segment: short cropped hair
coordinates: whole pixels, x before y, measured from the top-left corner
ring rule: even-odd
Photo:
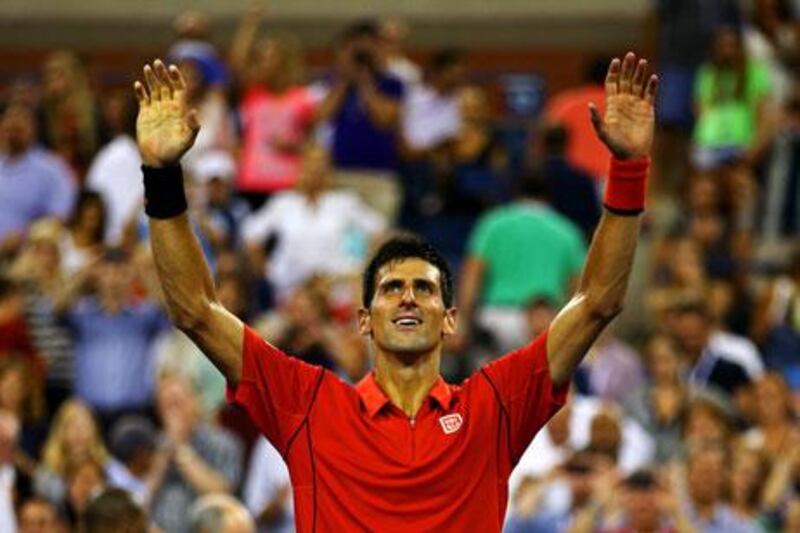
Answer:
[[[146,533],[148,528],[146,515],[144,511],[133,499],[127,491],[117,488],[112,488],[106,490],[91,501],[87,507],[83,520],[83,532],[88,533]]]
[[[453,277],[451,269],[446,259],[436,248],[418,236],[407,233],[401,233],[387,240],[377,251],[368,264],[363,275],[362,299],[363,307],[369,309],[376,289],[376,277],[378,272],[384,265],[412,258],[418,258],[430,264],[438,269],[440,274],[440,285],[443,302],[446,308],[453,307]]]

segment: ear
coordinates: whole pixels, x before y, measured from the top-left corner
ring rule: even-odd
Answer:
[[[360,308],[358,311],[358,326],[359,334],[365,336],[371,336],[372,332],[370,311],[365,308]]]
[[[446,310],[443,323],[443,336],[446,336],[455,334],[457,329],[457,325],[458,313],[456,307],[452,307]]]

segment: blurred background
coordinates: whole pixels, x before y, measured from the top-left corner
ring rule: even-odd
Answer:
[[[452,384],[542,332],[576,285],[599,216],[609,154],[593,135],[587,104],[603,104],[603,81],[609,60],[630,50],[648,58],[661,79],[648,203],[625,311],[589,353],[576,376],[568,405],[537,436],[512,475],[507,531],[700,531],[800,531],[800,85],[800,3],[795,0],[674,0],[361,2],[51,1],[4,0],[0,10],[0,531],[73,531],[121,501],[155,531],[206,531],[212,515],[234,516],[244,505],[262,531],[292,531],[292,492],[282,460],[241,412],[224,405],[225,381],[165,315],[149,249],[138,152],[134,140],[136,104],[131,87],[145,63],[160,57],[182,69],[203,129],[182,162],[192,224],[215,276],[219,301],[283,350],[356,384],[371,368],[368,346],[354,328],[360,301],[360,271],[374,246],[396,230],[417,232],[441,249],[456,270],[460,333],[448,339],[442,372]]]

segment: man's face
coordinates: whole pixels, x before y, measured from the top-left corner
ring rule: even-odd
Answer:
[[[32,501],[23,505],[19,512],[19,533],[55,533],[59,531],[56,513],[54,508],[45,502],[36,501]]]
[[[660,514],[658,508],[658,504],[657,491],[653,488],[629,488],[625,490],[623,502],[631,528],[636,531],[656,531],[659,523]]]
[[[695,457],[690,459],[688,465],[688,472],[689,492],[696,503],[708,505],[715,503],[719,500],[725,487],[724,470],[724,458],[722,453],[711,451],[698,452]]]
[[[677,315],[674,323],[676,336],[684,350],[693,358],[698,357],[706,345],[708,338],[708,326],[707,319],[699,313],[691,312],[685,312]]]
[[[359,310],[359,324],[361,334],[371,336],[377,347],[384,351],[399,354],[420,354],[431,351],[441,344],[444,336],[454,333],[456,313],[454,308],[446,309],[443,300],[440,271],[436,267],[421,259],[410,258],[385,264],[376,274],[375,292],[370,308]]]
[[[34,140],[34,118],[30,112],[21,108],[13,108],[6,111],[0,123],[0,133],[2,136],[2,142],[10,154],[18,154],[23,152],[29,148]]]

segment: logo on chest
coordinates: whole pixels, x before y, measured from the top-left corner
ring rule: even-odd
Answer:
[[[460,428],[462,426],[463,420],[462,416],[458,413],[454,413],[452,414],[446,415],[439,418],[439,422],[441,426],[444,433],[448,435],[457,432]]]

